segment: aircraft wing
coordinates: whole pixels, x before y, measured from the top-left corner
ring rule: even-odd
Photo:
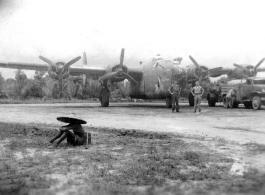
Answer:
[[[257,72],[265,72],[265,68],[259,68],[258,67]]]
[[[25,63],[9,62],[0,62],[0,68],[20,69],[28,70],[47,71],[48,71],[48,65],[46,64]],[[101,76],[105,74],[106,72],[105,68],[99,67],[81,66],[73,65],[70,67],[71,73],[70,71],[70,75],[76,76],[84,74],[88,74]]]
[[[228,74],[233,70],[230,68],[219,68],[221,69],[209,71],[209,76],[212,77],[218,77],[222,75]]]

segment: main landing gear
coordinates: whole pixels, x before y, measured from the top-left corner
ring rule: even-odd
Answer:
[[[101,107],[107,107],[109,106],[110,92],[107,86],[107,82],[105,81],[102,83],[101,84],[102,88],[100,92],[99,98],[101,105]]]
[[[107,107],[109,106],[109,102],[110,94],[109,90],[105,88],[102,88],[100,92],[100,94],[99,99],[102,107]]]

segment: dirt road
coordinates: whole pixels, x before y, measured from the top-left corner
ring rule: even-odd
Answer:
[[[78,104],[73,104],[25,104],[19,105],[11,104],[0,105],[1,114],[0,118],[0,122],[38,123],[53,124],[58,126],[63,124],[56,120],[56,117],[74,113],[88,121],[88,126],[105,127],[123,129],[131,129],[162,132],[170,132],[179,133],[187,135],[194,135],[223,138],[230,141],[235,141],[240,143],[255,142],[265,145],[265,122],[264,120],[265,112],[264,108],[258,111],[242,108],[227,110],[220,106],[210,108],[205,104],[202,108],[202,113],[194,113],[191,107],[184,103],[181,106],[180,113],[171,113],[171,109],[166,109],[163,103],[111,103],[111,107],[105,108],[99,107],[99,103],[86,103]]]

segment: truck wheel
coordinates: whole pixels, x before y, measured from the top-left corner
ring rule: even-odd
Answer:
[[[110,94],[108,90],[104,88],[102,90],[101,88],[100,95],[99,99],[102,107],[108,107],[109,105],[109,100]]]
[[[194,97],[191,92],[189,95],[189,104],[190,106],[194,106]]]
[[[166,98],[166,108],[172,108],[172,99],[170,98]]]
[[[215,107],[216,102],[214,97],[209,97],[208,99],[208,103],[209,107]]]
[[[245,108],[249,109],[253,107],[252,106],[251,102],[244,102],[244,104]]]
[[[259,110],[261,107],[261,98],[258,96],[254,96],[254,98],[252,100],[252,106],[254,110]]]

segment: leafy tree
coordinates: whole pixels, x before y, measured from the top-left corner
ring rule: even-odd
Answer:
[[[15,72],[15,82],[16,80],[15,84],[16,82],[15,86],[16,96],[20,98],[22,97],[22,88],[26,85],[27,81],[27,77],[25,73],[19,69]],[[25,91],[24,89],[23,92]]]

